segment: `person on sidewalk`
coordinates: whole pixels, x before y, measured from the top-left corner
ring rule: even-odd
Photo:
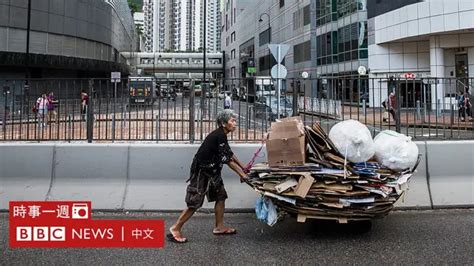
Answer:
[[[37,113],[38,123],[38,127],[40,128],[44,128],[46,125],[47,118],[48,112],[48,101],[46,93],[44,93],[37,99],[36,103]]]
[[[388,109],[389,113],[393,116],[392,117],[396,124],[397,122],[397,118],[396,114],[397,108],[397,101],[396,96],[394,91],[392,91],[389,96],[388,99]]]
[[[89,97],[86,91],[84,90],[82,90],[80,95],[81,101],[80,99],[81,106],[81,110],[82,120],[85,121],[86,121],[87,116],[87,112],[89,101]]]
[[[58,102],[54,96],[54,93],[51,91],[48,96],[48,124],[54,123],[54,122],[58,123],[57,115],[57,111],[55,109]]]
[[[465,121],[466,117],[466,104],[464,92],[461,89],[458,94],[456,98],[458,107],[458,117],[462,122]]]
[[[230,97],[230,93],[226,93],[226,95],[224,101],[224,109],[231,109],[232,107],[232,98]]]
[[[469,121],[471,121],[473,120],[472,107],[471,96],[467,90],[464,94],[465,107],[466,111],[467,119],[469,119]]]
[[[233,153],[228,144],[227,135],[235,130],[237,125],[236,120],[236,115],[231,109],[225,109],[217,115],[217,120],[218,128],[209,134],[203,142],[195,155],[191,165],[189,183],[187,187],[185,200],[187,207],[181,214],[178,219],[169,229],[168,240],[177,243],[184,243],[188,241],[182,234],[182,229],[184,225],[203,204],[206,195],[209,202],[215,202],[215,225],[213,231],[213,235],[228,235],[236,233],[236,229],[224,226],[224,216],[225,202],[227,195],[221,175],[223,164],[227,164],[230,168],[240,176],[241,182],[248,178],[243,170],[245,167]]]

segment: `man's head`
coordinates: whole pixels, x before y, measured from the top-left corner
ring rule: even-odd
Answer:
[[[236,129],[237,125],[237,124],[236,120],[237,116],[231,109],[225,109],[217,114],[217,116],[216,121],[219,127],[223,127],[226,132],[226,133],[231,132],[232,132]]]

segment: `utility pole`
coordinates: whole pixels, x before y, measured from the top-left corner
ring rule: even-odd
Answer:
[[[22,99],[27,102],[27,106],[29,106],[29,85],[30,71],[29,67],[30,61],[29,55],[30,39],[31,19],[31,0],[28,0],[27,21],[27,29],[26,44],[25,65],[25,77],[24,92],[23,94],[25,98],[26,99]]]
[[[203,10],[203,87],[206,82],[206,41],[207,23],[207,0],[204,0],[203,3],[204,5]],[[205,89],[204,88],[204,87],[201,88]]]

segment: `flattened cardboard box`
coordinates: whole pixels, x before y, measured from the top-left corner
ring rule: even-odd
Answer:
[[[269,167],[302,165],[305,163],[305,138],[304,133],[299,130],[298,126],[300,125],[301,121],[298,121],[298,117],[292,120],[288,119],[272,124],[272,129],[266,144]]]

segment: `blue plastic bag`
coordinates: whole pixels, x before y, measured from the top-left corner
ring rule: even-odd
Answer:
[[[257,219],[268,224],[269,226],[273,226],[277,222],[278,218],[278,214],[276,208],[276,207],[271,200],[267,198],[262,196],[257,199],[255,207],[255,211],[256,213]]]

